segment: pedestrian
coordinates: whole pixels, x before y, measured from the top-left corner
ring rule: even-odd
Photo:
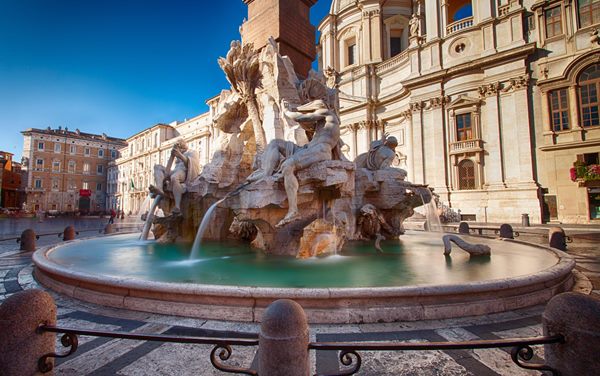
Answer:
[[[113,224],[114,222],[114,220],[117,214],[116,214],[115,210],[111,208],[110,213],[109,224]]]

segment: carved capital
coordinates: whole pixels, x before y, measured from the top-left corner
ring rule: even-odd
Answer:
[[[436,97],[430,98],[427,102],[427,109],[439,108],[446,104],[450,102],[450,97],[448,96],[438,96],[440,97]]]
[[[414,113],[414,112],[418,112],[422,110],[423,108],[423,102],[419,101],[420,102],[413,102],[409,104],[410,111]]]
[[[517,91],[515,90],[527,89],[529,85],[530,78],[528,74],[524,75],[516,78],[510,79],[502,90],[502,92]]]
[[[494,82],[496,83],[492,83],[480,86],[478,89],[479,94],[481,98],[489,97],[492,96],[497,95],[502,85],[498,82]]]

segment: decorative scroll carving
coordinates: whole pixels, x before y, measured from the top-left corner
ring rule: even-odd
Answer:
[[[491,83],[480,86],[478,89],[479,94],[481,98],[483,98],[492,96],[497,95],[499,90],[501,89],[501,84],[498,82],[493,82],[495,83]]]
[[[506,92],[519,90],[528,88],[530,79],[529,75],[524,75],[516,78],[510,79],[503,89],[502,88],[502,92]]]

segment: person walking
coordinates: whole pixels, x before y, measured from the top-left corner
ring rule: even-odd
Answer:
[[[114,220],[117,214],[116,214],[115,210],[111,208],[110,213],[109,224],[113,224],[114,222]]]

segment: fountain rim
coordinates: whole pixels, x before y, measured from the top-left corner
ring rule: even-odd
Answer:
[[[332,298],[347,298],[421,296],[451,295],[458,295],[489,292],[498,290],[522,288],[533,284],[546,283],[568,275],[575,266],[575,259],[566,253],[554,248],[512,239],[495,239],[537,248],[550,253],[557,258],[557,263],[536,273],[513,277],[471,282],[446,284],[419,284],[408,286],[342,287],[279,287],[227,285],[153,281],[128,277],[119,277],[100,275],[69,269],[50,260],[48,254],[54,250],[66,244],[70,244],[98,238],[99,237],[87,237],[41,248],[32,254],[32,259],[37,268],[46,273],[96,285],[121,289],[142,290],[150,290],[160,293],[173,293],[189,295],[196,295],[239,298],[280,298],[284,296],[292,299],[297,298],[323,299]],[[106,235],[107,236],[125,235],[123,233]]]

